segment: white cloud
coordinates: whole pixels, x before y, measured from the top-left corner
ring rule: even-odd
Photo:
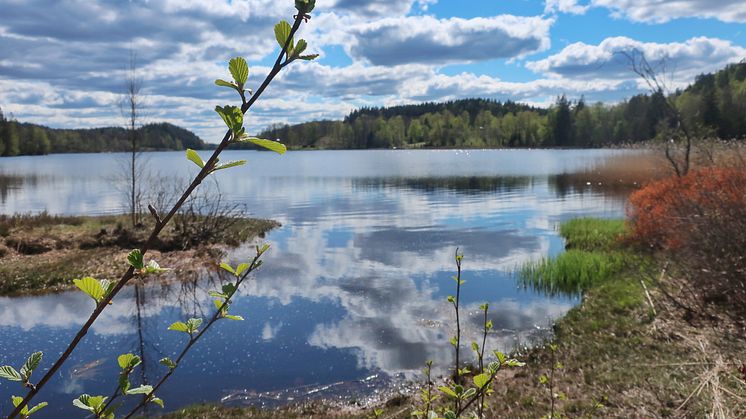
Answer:
[[[502,15],[493,17],[466,19],[457,18],[439,19],[429,16],[414,16],[383,19],[351,28],[348,32],[353,35],[351,44],[348,48],[349,54],[354,58],[363,59],[375,65],[395,65],[409,63],[417,63],[434,65],[457,62],[463,63],[504,58],[517,58],[546,49],[550,46],[549,29],[554,21],[535,17],[521,17],[509,15]]]
[[[737,62],[746,58],[746,48],[735,45],[729,41],[714,38],[700,37],[690,39],[684,42],[661,43],[643,42],[625,37],[614,37],[606,39],[597,45],[591,45],[580,42],[569,45],[559,52],[544,59],[527,63],[527,67],[533,71],[553,76],[578,79],[591,78],[614,80],[626,80],[635,78],[626,54],[642,53],[649,62],[670,77],[672,82],[681,85],[687,84],[698,74],[715,71],[730,63]]]
[[[588,10],[589,6],[585,5],[578,4],[578,0],[546,0],[545,9],[545,13],[553,13],[557,12],[575,14],[584,14]]]
[[[637,22],[662,23],[681,18],[708,18],[715,19],[725,22],[731,22],[742,23],[746,22],[746,2],[729,0],[592,0],[588,2],[582,2],[578,0],[546,0],[546,12],[550,13],[557,12],[577,14],[583,14],[591,7],[602,7],[612,10],[612,16],[626,18]]]

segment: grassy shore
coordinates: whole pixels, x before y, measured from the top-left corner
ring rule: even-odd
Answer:
[[[530,418],[549,417],[554,399],[554,417],[744,417],[746,413],[746,383],[740,369],[746,338],[733,323],[724,318],[715,320],[691,320],[653,285],[661,280],[661,270],[654,257],[623,244],[624,223],[620,221],[583,219],[562,224],[561,233],[574,254],[537,262],[524,268],[524,273],[530,284],[545,289],[573,289],[582,292],[582,302],[554,324],[554,341],[517,355],[528,364],[522,369],[505,371],[498,379],[487,416],[491,418]],[[365,409],[335,408],[323,403],[269,410],[233,408],[210,405],[195,406],[172,413],[169,418],[202,418],[225,417],[248,418],[340,417],[361,418],[373,417],[373,408],[383,409],[382,417],[408,417],[417,400],[399,398],[397,403],[370,407]],[[553,377],[550,386],[539,382],[542,375]]]
[[[126,254],[144,242],[152,228],[149,219],[133,229],[128,216],[67,217],[40,214],[32,215],[0,216],[0,295],[13,295],[59,291],[70,287],[72,279],[88,275],[100,278],[117,278],[126,267]],[[171,224],[165,228],[157,242],[145,258],[157,260],[161,266],[172,268],[175,275],[203,268],[219,262],[219,258],[227,247],[234,246],[264,234],[279,225],[276,221],[245,218],[233,218],[228,221],[229,229],[213,235],[202,244],[196,245],[184,239],[184,234]]]

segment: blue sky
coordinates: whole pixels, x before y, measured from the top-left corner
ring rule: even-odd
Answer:
[[[315,63],[297,62],[288,67],[250,114],[249,131],[257,131],[272,123],[289,123],[326,118],[340,118],[354,108],[475,97],[509,99],[548,107],[559,94],[614,103],[646,89],[620,53],[639,50],[653,63],[666,62],[665,80],[671,89],[687,85],[697,74],[713,71],[746,58],[746,2],[718,0],[317,0],[317,8],[300,35],[309,41],[309,51],[322,54]],[[293,0],[87,0],[0,0],[0,106],[18,119],[59,127],[88,127],[124,124],[119,108],[130,52],[134,51],[145,97],[144,122],[168,121],[192,129],[207,141],[217,141],[223,128],[213,106],[231,103],[232,94],[213,85],[214,78],[226,77],[225,64],[234,55],[245,56],[251,65],[250,85],[258,85],[278,52],[271,28],[280,19],[293,19]]]

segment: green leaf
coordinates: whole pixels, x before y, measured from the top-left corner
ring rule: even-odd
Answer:
[[[243,124],[243,114],[240,109],[234,106],[227,105],[223,107],[216,106],[215,110],[221,117],[230,130],[236,135],[241,131]]]
[[[498,360],[500,364],[504,364],[506,361],[506,357],[502,352],[496,351],[494,353]]]
[[[292,29],[290,24],[287,21],[283,20],[274,26],[275,36],[280,48],[284,48],[286,43],[289,43],[286,51],[289,56],[292,55],[292,51],[294,50],[293,40],[291,39],[288,41]]]
[[[41,361],[43,356],[43,352],[33,352],[27,359],[23,366],[21,367],[20,374],[28,380],[34,370],[37,368]]]
[[[236,269],[236,276],[240,276],[245,270],[249,268],[250,265],[247,263],[242,263],[238,265]]]
[[[479,346],[477,342],[472,342],[471,344],[471,348],[474,352],[478,352],[479,350]]]
[[[257,244],[256,251],[257,249],[257,254],[260,255],[267,251],[270,247],[270,245],[266,243],[260,248]]]
[[[116,285],[116,282],[108,280],[109,279],[103,279],[99,281],[101,285],[104,290],[104,297],[108,296],[112,291]]]
[[[223,303],[225,302],[222,300],[215,300],[213,301],[216,308],[216,309],[221,310],[221,307],[223,312],[227,309],[227,304]],[[224,306],[225,305],[225,308]]]
[[[164,408],[164,403],[162,399],[156,397],[152,397],[149,401],[155,404],[156,404],[162,408]]]
[[[144,267],[144,270],[146,274],[159,274],[171,270],[168,268],[162,268],[155,260],[151,260],[148,264],[148,265]]]
[[[236,84],[220,79],[216,79],[215,82],[216,85],[219,86],[223,87],[227,87],[238,90],[239,88]]]
[[[191,149],[187,149],[186,154],[187,158],[201,168],[204,168],[205,164],[205,163],[202,159],[198,154],[197,152]],[[143,268],[142,267],[142,258],[140,261],[140,265],[139,269]]]
[[[245,136],[239,138],[239,142],[249,142],[254,144],[258,146],[275,152],[281,155],[285,153],[287,150],[286,146],[278,141],[263,139],[252,137]]]
[[[442,392],[449,396],[453,398],[458,398],[458,396],[451,388],[444,386],[440,386],[438,389]]]
[[[521,362],[515,359],[511,359],[507,361],[506,365],[510,367],[522,367],[526,365],[524,362]]]
[[[189,333],[189,329],[187,325],[184,322],[178,321],[173,323],[168,327],[168,330],[171,330],[181,332]]]
[[[247,80],[249,72],[248,63],[241,57],[236,57],[231,59],[229,63],[229,70],[234,79],[235,82],[241,89]]]
[[[141,385],[141,386],[134,388],[130,389],[125,393],[129,395],[142,394],[149,394],[153,389],[154,388],[150,385]]]
[[[490,375],[483,373],[484,374],[480,374],[473,377],[473,381],[476,386],[480,389],[484,387],[489,381],[490,379]]]
[[[120,355],[117,359],[120,368],[124,369],[133,368],[141,363],[140,357],[136,355],[127,353],[127,354]]]
[[[246,164],[247,160],[241,160],[237,161],[232,161],[218,166],[213,169],[212,172],[238,166],[242,166],[242,165]]]
[[[224,318],[237,321],[242,321],[245,319],[241,316],[235,315],[229,315],[227,314],[223,316]]]
[[[236,271],[228,264],[224,262],[223,261],[220,265],[221,268],[235,275],[236,273]]]
[[[87,394],[84,394],[73,400],[73,405],[81,409],[89,411],[97,414],[100,410],[107,397],[99,396],[91,396]]]
[[[12,381],[22,381],[22,377],[17,370],[11,366],[5,365],[7,366],[0,366],[0,377]]]
[[[200,318],[192,318],[188,319],[186,324],[189,329],[193,332],[197,331],[203,322],[204,321]]]
[[[307,47],[307,43],[304,39],[300,39],[297,43],[297,44],[293,51],[292,57],[295,58],[299,57],[301,53],[305,51]]]
[[[22,397],[16,396],[12,396],[12,400],[14,407],[18,406],[22,403],[23,399]],[[28,406],[24,406],[21,410],[20,413],[23,417],[27,416],[29,414],[28,411]]]
[[[130,265],[136,269],[142,269],[144,264],[143,260],[143,256],[142,252],[138,249],[134,249],[128,254],[127,259]],[[189,156],[189,151],[187,151],[187,157],[191,159]]]
[[[545,375],[541,375],[539,378],[539,384],[544,385],[548,384],[549,380],[547,376]]]
[[[81,279],[74,279],[73,282],[77,287],[92,298],[98,303],[102,300],[106,292],[99,281],[91,277],[85,277]]]
[[[319,57],[321,55],[317,54],[310,54],[308,55],[303,55],[298,57],[299,59],[307,61],[311,61]]]
[[[232,283],[227,283],[222,286],[222,290],[225,295],[229,295],[233,294],[236,290],[236,285]],[[238,269],[237,271],[236,270],[238,276]],[[239,267],[240,269],[240,264]]]
[[[159,363],[162,365],[166,366],[171,369],[172,369],[176,368],[177,364],[176,366],[175,362],[168,357],[165,357],[161,359],[160,358]]]
[[[477,391],[475,388],[469,388],[463,393],[462,397],[463,399],[467,399],[475,395]]]
[[[485,328],[488,330],[491,330],[493,327],[493,322],[492,320],[488,320],[485,324]]]
[[[454,347],[457,346],[458,342],[457,338],[455,336],[450,339],[451,346],[452,344]]]
[[[27,413],[24,414],[27,416],[29,416],[34,413],[47,406],[49,404],[46,402],[42,402],[29,409]],[[23,408],[26,409],[28,408]]]
[[[208,294],[209,295],[213,297],[224,299],[228,298],[227,297],[225,294],[215,291],[209,291]]]
[[[449,410],[450,411],[446,411],[444,414],[445,419],[457,419],[457,417],[455,413]]]

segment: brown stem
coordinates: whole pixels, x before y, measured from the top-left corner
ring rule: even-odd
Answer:
[[[90,328],[113,298],[127,283],[134,275],[134,268],[130,266],[120,279],[111,292],[98,304],[89,318],[77,333],[68,346],[39,382],[24,398],[22,402],[9,414],[8,419],[14,419],[21,411],[56,373],[73,352]],[[229,128],[218,146],[177,202],[163,219],[161,223],[157,223],[146,241],[139,250],[144,255],[155,242],[160,233],[192,193],[209,174],[217,161],[219,155],[230,143],[233,134]],[[240,107],[244,114],[257,100],[282,68],[282,58],[286,53],[290,40],[299,28],[303,19],[300,15],[295,21],[289,36],[275,63],[272,70],[266,77],[260,87],[250,99]]]

